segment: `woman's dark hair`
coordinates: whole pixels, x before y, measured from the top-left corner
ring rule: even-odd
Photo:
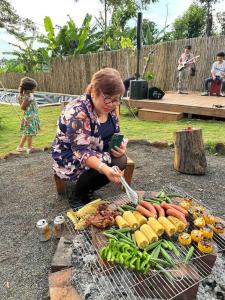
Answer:
[[[121,96],[125,93],[125,88],[121,77],[119,72],[115,69],[111,68],[104,68],[96,72],[92,77],[91,82],[88,86],[85,93],[90,94],[94,91],[98,94],[102,92],[107,95],[115,95],[120,94]]]
[[[187,45],[186,44],[185,49],[187,49],[191,50],[192,46],[191,45]]]
[[[19,92],[21,96],[24,92],[26,93],[29,93],[34,90],[37,86],[37,82],[33,79],[29,77],[25,77],[21,79],[19,87]]]
[[[225,57],[225,53],[223,52],[219,52],[219,54],[218,52],[216,56],[219,57],[223,57],[224,58]]]

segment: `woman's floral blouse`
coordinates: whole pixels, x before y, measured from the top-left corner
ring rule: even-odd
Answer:
[[[100,134],[100,123],[94,108],[91,97],[88,95],[84,95],[79,98],[72,100],[63,110],[58,120],[56,136],[52,145],[52,156],[54,160],[53,169],[60,178],[76,181],[83,172],[89,169],[85,164],[85,162],[90,156],[95,156],[104,163],[111,164],[111,155],[107,152],[103,152],[103,141]],[[117,116],[115,111],[111,111],[110,115],[112,119],[115,133],[119,133],[119,125]]]

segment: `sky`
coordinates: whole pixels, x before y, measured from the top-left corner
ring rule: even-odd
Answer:
[[[35,22],[41,32],[45,33],[43,22],[45,16],[50,16],[54,25],[64,25],[68,20],[68,13],[72,18],[78,27],[80,27],[87,12],[98,19],[99,11],[103,11],[103,4],[101,4],[99,0],[79,0],[77,3],[73,0],[32,0],[9,0],[12,5],[21,17],[28,18]],[[167,5],[168,7],[168,13],[167,24],[172,24],[175,19],[184,13],[193,1],[191,0],[159,0],[159,2],[154,4],[149,5],[148,10],[143,13],[143,18],[147,18],[151,21],[155,22],[159,27],[163,27],[165,23],[167,11]],[[7,33],[4,29],[0,29],[0,58],[2,58],[2,52],[12,50],[11,46],[8,45],[8,42],[15,42],[14,38]],[[221,4],[216,5],[216,11],[220,11]],[[225,4],[225,0],[221,1]]]

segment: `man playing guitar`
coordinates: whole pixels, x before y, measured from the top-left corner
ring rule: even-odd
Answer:
[[[191,45],[186,45],[185,48],[184,53],[182,53],[178,61],[178,85],[178,94],[187,94],[187,92],[184,92],[184,90],[188,91],[187,90],[188,79],[191,73],[190,74],[191,70],[193,72],[195,71],[195,58],[191,52]],[[194,76],[194,75],[192,72],[192,76]]]

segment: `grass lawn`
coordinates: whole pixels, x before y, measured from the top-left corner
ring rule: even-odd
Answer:
[[[172,142],[174,131],[190,126],[195,127],[202,128],[203,131],[204,143],[210,146],[213,152],[214,145],[220,142],[225,143],[225,122],[220,121],[185,119],[175,122],[143,121],[133,118],[125,108],[122,108],[120,123],[121,123],[121,130],[126,137],[130,139],[145,139],[151,141],[163,141]],[[0,155],[4,155],[11,151],[15,150],[19,142],[20,138],[19,134],[20,120],[17,115],[18,114],[23,115],[18,106],[13,109],[13,106],[3,105],[0,104]],[[34,138],[34,147],[41,147],[50,146],[56,131],[56,123],[60,110],[60,106],[55,106],[51,107],[45,107],[39,108],[39,112],[42,128],[38,136]]]

